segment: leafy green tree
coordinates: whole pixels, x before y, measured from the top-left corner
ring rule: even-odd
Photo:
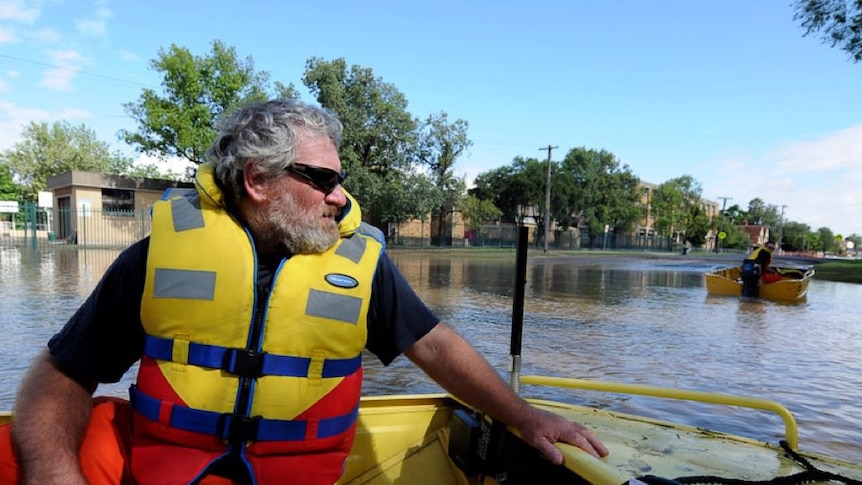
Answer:
[[[53,176],[73,170],[119,174],[128,174],[132,166],[132,160],[116,152],[112,154],[107,143],[97,140],[95,133],[84,125],[73,126],[67,122],[56,122],[52,124],[31,122],[23,131],[20,140],[11,148],[0,154],[0,161],[12,171],[13,177],[22,186],[21,197],[27,201],[36,201],[38,192],[46,189],[48,179]]]
[[[480,174],[475,181],[475,187],[470,193],[480,199],[490,201],[503,212],[503,218],[521,222],[529,214],[535,215],[538,223],[544,219],[545,210],[550,210],[553,220],[561,227],[577,225],[579,220],[588,223],[590,233],[593,238],[604,231],[605,224],[613,227],[615,232],[621,233],[630,230],[641,216],[640,203],[640,181],[632,173],[626,164],[622,166],[613,154],[604,150],[599,151],[576,147],[568,153],[562,163],[551,162],[551,208],[545,208],[545,187],[547,178],[548,162],[532,158],[515,157],[511,165]],[[535,244],[542,240],[544,225],[539,223],[540,228],[536,233]]]
[[[420,128],[418,136],[418,151],[417,155],[420,162],[429,169],[431,176],[443,195],[441,204],[438,208],[439,220],[438,234],[444,235],[445,215],[451,212],[460,202],[465,194],[465,183],[454,176],[453,170],[457,159],[473,144],[466,135],[469,125],[466,121],[459,119],[450,123],[446,112],[442,111],[438,114],[429,116]],[[439,237],[439,242],[442,246],[446,238]]]
[[[528,210],[538,201],[544,199],[545,163],[533,158],[516,157],[509,166],[505,166],[478,174],[474,182],[475,187],[468,192],[481,200],[488,200],[502,211],[502,221],[522,223],[528,214]]]
[[[472,232],[477,233],[481,230],[483,225],[496,221],[502,215],[502,211],[495,206],[491,201],[480,199],[474,195],[468,195],[461,203],[459,208],[466,225]]]
[[[831,229],[825,227],[821,227],[816,230],[815,236],[816,238],[814,242],[816,249],[826,252],[837,252],[838,248],[835,240],[835,236]]]
[[[188,49],[173,44],[168,48],[159,50],[158,57],[150,62],[150,68],[162,75],[162,93],[146,88],[136,102],[123,104],[125,111],[138,125],[137,131],[121,130],[121,137],[140,152],[162,158],[179,157],[197,164],[202,163],[205,152],[216,136],[216,121],[223,113],[248,102],[266,100],[270,95],[269,73],[256,71],[252,58],[239,59],[235,49],[217,40],[212,42],[212,53],[204,56],[193,55]],[[275,89],[280,97],[297,97],[294,87],[277,84]]]
[[[749,224],[765,226],[776,229],[781,225],[781,217],[780,210],[776,205],[766,204],[761,198],[754,198],[749,203],[747,214],[747,221]]]
[[[372,172],[386,174],[393,170],[408,170],[415,155],[417,123],[407,110],[407,99],[395,86],[375,77],[371,69],[354,65],[349,68],[343,58],[327,61],[317,58],[307,60],[303,81],[320,105],[334,112],[344,125],[344,129],[339,154],[346,169],[352,171],[359,167],[364,167]]]
[[[751,246],[751,241],[747,234],[740,230],[738,225],[730,225],[725,228],[725,232],[727,236],[722,244],[722,248],[745,250]]]
[[[701,208],[701,199],[702,189],[699,182],[689,175],[683,175],[660,184],[654,191],[652,201],[653,212],[656,218],[656,227],[660,234],[667,237],[672,237],[678,234],[684,235],[683,239],[691,241],[694,245],[700,238],[701,228],[695,224],[697,216],[704,214]]]
[[[805,36],[815,33],[819,33],[823,42],[830,44],[832,48],[837,46],[848,53],[853,62],[859,62],[862,58],[862,3],[858,0],[795,0],[793,5],[795,10],[794,19],[800,21],[801,26],[806,29]]]
[[[693,246],[699,247],[705,245],[707,240],[707,235],[713,227],[713,222],[707,216],[705,210],[699,205],[692,208],[691,218],[685,232],[685,239],[690,242]]]
[[[11,168],[4,163],[0,163],[0,200],[5,200],[18,201],[20,197],[20,187],[14,182],[13,175]]]
[[[387,192],[386,188],[399,181],[408,180],[417,151],[417,123],[407,110],[407,99],[395,86],[375,77],[371,69],[354,65],[349,68],[343,58],[327,61],[317,58],[307,60],[303,82],[320,105],[336,114],[344,126],[339,154],[343,165],[350,175],[345,185],[363,205],[363,210],[367,220],[380,226],[386,221],[400,220],[402,216],[397,214],[400,204],[391,198],[404,192]],[[374,202],[385,197],[389,202],[385,204]]]
[[[723,213],[724,221],[725,225],[742,225],[747,222],[748,218],[747,212],[741,209],[741,208],[738,204],[734,204],[725,209]]]
[[[806,251],[811,249],[812,231],[809,225],[794,221],[785,221],[782,236],[782,249],[789,252],[802,251]]]
[[[363,206],[363,211],[366,206],[380,215],[380,224],[396,224],[416,220],[427,221],[433,209],[440,206],[443,194],[430,178],[424,174],[412,172],[405,173],[399,172],[393,172],[385,179],[376,178],[372,184],[381,183],[381,189],[377,196]],[[398,244],[397,234],[391,243]]]
[[[577,215],[588,222],[591,239],[595,241],[597,236],[603,232],[606,224],[616,233],[624,233],[631,230],[641,216],[640,199],[641,195],[640,180],[634,175],[626,164],[621,164],[616,156],[605,150],[597,150],[581,147],[569,150],[561,165],[561,172],[571,175],[571,181],[566,212]]]

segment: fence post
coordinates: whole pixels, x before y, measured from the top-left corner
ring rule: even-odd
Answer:
[[[37,249],[37,223],[36,204],[32,203],[28,203],[27,208],[28,208],[27,212],[30,219],[30,225],[32,229],[32,233],[31,246],[33,249]],[[26,230],[25,233],[26,236]]]
[[[147,208],[146,210],[145,208],[140,210],[140,230],[139,234],[140,238],[138,239],[142,239],[145,237],[146,229],[145,225],[146,221],[146,216]]]
[[[83,246],[86,246],[86,242],[87,230],[86,223],[88,216],[87,214],[88,208],[87,206],[81,206],[81,216],[80,218],[82,229],[78,234],[78,243],[82,244],[83,241]]]

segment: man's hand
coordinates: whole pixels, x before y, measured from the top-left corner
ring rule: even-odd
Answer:
[[[532,407],[531,406],[522,419],[515,425],[526,442],[540,451],[548,460],[557,465],[561,465],[564,460],[563,453],[552,444],[558,442],[564,442],[578,447],[597,458],[608,456],[608,450],[592,432],[582,425],[570,421],[561,416]]]
[[[404,353],[445,389],[469,404],[502,422],[516,427],[526,442],[540,451],[554,464],[563,464],[563,454],[552,444],[561,441],[579,447],[597,458],[608,455],[608,450],[595,435],[583,426],[569,421],[561,416],[535,408],[517,395],[469,344],[447,326],[440,323]]]

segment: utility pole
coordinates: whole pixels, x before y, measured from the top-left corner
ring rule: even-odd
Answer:
[[[721,240],[718,236],[723,232],[723,225],[725,213],[725,209],[727,200],[732,200],[732,197],[719,197],[717,198],[723,201],[722,208],[720,216],[720,223],[719,232],[716,236],[716,253],[719,253],[721,248]]]
[[[551,151],[559,147],[549,145],[546,147],[541,148],[538,150],[547,150],[548,154],[547,159],[547,175],[546,179],[545,202],[544,233],[544,247],[543,254],[547,255],[549,248],[550,215],[550,205],[551,183]]]
[[[780,220],[779,233],[777,242],[776,246],[780,255],[782,250],[783,228],[783,224],[784,211],[787,206],[782,204],[781,209]]]

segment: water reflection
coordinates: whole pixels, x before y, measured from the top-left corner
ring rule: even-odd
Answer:
[[[862,379],[857,369],[862,351],[862,312],[856,304],[862,297],[862,286],[813,280],[807,301],[794,305],[705,296],[702,275],[711,265],[674,261],[617,258],[609,259],[532,258],[528,267],[524,321],[523,372],[607,380],[760,396],[783,402],[799,419],[802,449],[825,451],[853,460],[862,460]],[[49,337],[61,327],[94,286],[118,252],[108,250],[37,252],[0,250],[0,294],[3,298],[0,326],[6,333],[0,345],[0,408],[9,409],[23,370]],[[415,290],[441,318],[462,333],[501,373],[507,368],[514,286],[514,257],[480,258],[433,256],[398,251],[392,256]],[[685,406],[644,397],[627,397],[583,391],[523,389],[543,397],[675,419]],[[700,405],[690,424],[746,434],[764,428],[762,439],[775,440],[783,428],[780,419],[770,414]],[[404,357],[385,369],[368,355],[364,394],[441,391]],[[131,374],[123,382],[103,388],[101,392],[124,395],[131,380]]]
[[[862,432],[856,424],[862,420],[862,380],[855,371],[862,348],[860,311],[854,304],[862,295],[862,286],[814,281],[807,301],[791,304],[706,296],[702,276],[711,264],[680,264],[652,261],[546,261],[536,258],[528,266],[524,326],[524,372],[590,378],[759,396],[777,400],[787,405],[800,421],[803,446],[838,453],[849,459],[862,460]],[[479,348],[497,369],[506,369],[515,267],[511,261],[425,260],[407,254],[394,259],[434,309]],[[774,440],[783,429],[780,418],[768,413],[696,405],[705,409],[689,423],[746,434],[768,422],[770,431],[760,438]],[[618,397],[585,392],[547,391],[541,396],[635,412],[648,412],[659,418],[675,419],[683,405],[642,397]],[[369,392],[397,392],[386,386],[383,370],[380,382],[370,383]],[[422,379],[416,386],[423,390],[436,388]]]

